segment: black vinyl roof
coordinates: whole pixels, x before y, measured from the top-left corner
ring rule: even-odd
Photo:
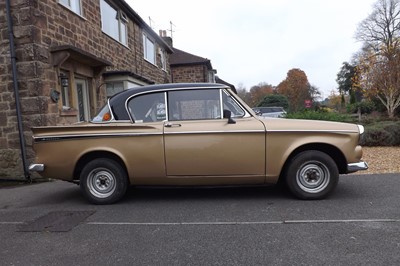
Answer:
[[[144,86],[136,87],[128,89],[116,94],[109,99],[110,105],[113,113],[116,120],[130,120],[129,116],[125,107],[125,103],[127,99],[137,94],[168,91],[177,90],[200,89],[216,89],[229,88],[229,86],[221,84],[213,83],[169,83],[165,84],[160,84]]]

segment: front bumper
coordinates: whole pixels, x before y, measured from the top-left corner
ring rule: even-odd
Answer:
[[[36,172],[43,172],[44,170],[44,164],[30,164],[29,167],[29,171]]]
[[[355,163],[351,163],[347,165],[347,172],[350,173],[356,172],[362,170],[367,170],[368,168],[368,164],[366,162],[362,161],[361,162]]]

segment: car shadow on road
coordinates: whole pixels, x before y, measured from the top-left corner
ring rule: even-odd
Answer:
[[[277,186],[265,186],[231,187],[130,187],[128,190],[126,195],[123,200],[125,202],[135,202],[174,201],[179,201],[188,200],[195,201],[199,200],[204,201],[212,201],[230,199],[250,200],[259,199],[287,199],[292,200],[293,196],[284,187],[276,185]]]

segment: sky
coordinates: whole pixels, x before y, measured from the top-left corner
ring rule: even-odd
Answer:
[[[167,30],[167,34],[172,37],[174,47],[192,54],[209,59],[219,78],[238,87],[244,87],[248,89],[260,83],[266,83],[276,86],[285,79],[288,71],[294,68],[299,68],[305,72],[310,83],[318,88],[322,93],[323,98],[328,97],[333,89],[337,92],[336,76],[345,61],[351,61],[353,54],[359,50],[362,44],[355,39],[355,33],[359,23],[369,15],[376,0],[246,0],[210,0],[194,1],[172,0],[125,0],[154,31]]]

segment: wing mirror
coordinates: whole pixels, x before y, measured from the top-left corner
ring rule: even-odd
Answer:
[[[236,124],[236,122],[232,117],[231,118],[232,114],[230,110],[225,110],[227,109],[223,110],[223,118],[227,118],[228,120],[228,124]]]

